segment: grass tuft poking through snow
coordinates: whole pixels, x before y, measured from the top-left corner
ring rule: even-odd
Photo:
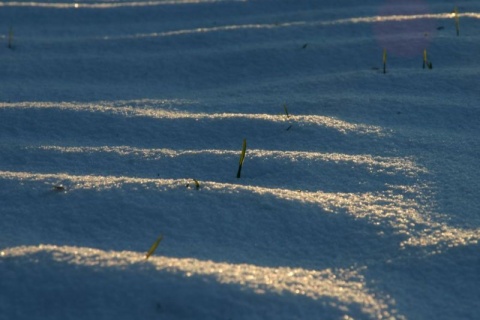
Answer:
[[[237,177],[237,179],[241,177],[241,172],[245,158],[247,145],[246,139],[243,139],[241,155],[240,156],[239,165],[236,177]]]
[[[152,245],[148,251],[145,257],[147,259],[152,255],[154,254],[161,241],[163,240],[163,235],[160,235],[157,239]]]

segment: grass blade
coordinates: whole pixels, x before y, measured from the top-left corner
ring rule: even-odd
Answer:
[[[240,178],[241,174],[241,172],[243,164],[245,157],[247,144],[246,146],[246,139],[243,140],[242,152],[240,157],[239,166],[237,174],[237,178]]]
[[[455,6],[454,11],[455,24],[456,30],[456,35],[459,36],[459,21],[458,8],[456,7]]]
[[[162,240],[163,239],[163,235],[160,235],[156,241],[153,244],[148,251],[146,255],[146,259],[148,259],[155,251]]]
[[[424,70],[427,64],[427,51],[428,50],[424,49],[423,54],[423,68]]]
[[[196,190],[199,190],[200,189],[200,185],[198,181],[199,180],[197,180],[193,178],[193,180],[195,184]]]
[[[385,75],[386,71],[386,67],[387,57],[387,52],[385,48],[383,51],[383,72]]]
[[[284,105],[284,110],[287,118],[289,118],[289,114],[288,109],[286,103]]]
[[[8,39],[8,47],[9,49],[13,49],[13,28],[11,27],[9,28]]]

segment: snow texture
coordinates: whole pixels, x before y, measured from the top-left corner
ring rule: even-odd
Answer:
[[[1,76],[0,99],[0,320],[25,319],[480,319],[480,172],[477,167],[480,153],[480,5],[479,1],[375,0],[158,0],[146,1],[114,0],[60,1],[0,1]],[[248,141],[241,179],[236,178],[243,138]],[[147,251],[161,234],[164,238],[154,254],[146,260]],[[422,68],[424,49],[433,68]],[[382,52],[387,51],[386,74],[383,70]]]

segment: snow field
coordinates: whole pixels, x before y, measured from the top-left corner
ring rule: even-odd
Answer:
[[[478,52],[479,5],[471,1],[460,2],[461,37],[455,37],[451,2],[413,1],[399,8],[397,16],[381,15],[383,1],[332,1],[321,4],[310,1],[224,1],[168,1],[0,2],[0,19],[15,29],[15,50],[3,49],[1,64],[5,74],[0,91],[0,198],[3,218],[0,227],[0,319],[58,318],[265,319],[476,319],[480,312],[479,272],[480,204],[478,200],[479,66],[474,52]],[[427,44],[434,70],[421,70],[421,54],[404,56],[409,42]],[[248,148],[241,179],[235,179],[242,139],[247,138]],[[381,74],[381,50],[385,40],[398,52],[389,51],[387,75]],[[145,253],[160,233],[165,237],[154,256],[145,261]],[[391,35],[386,36],[378,26],[390,26]],[[200,190],[191,187],[194,178],[200,182]],[[291,117],[285,116],[282,104],[286,103]],[[428,28],[420,31],[408,27],[412,25]]]

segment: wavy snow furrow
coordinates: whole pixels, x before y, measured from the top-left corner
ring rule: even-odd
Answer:
[[[155,188],[168,187],[174,188],[184,185],[184,179],[148,179],[110,176],[100,176],[90,175],[78,176],[61,173],[50,174],[46,174],[26,172],[18,172],[0,171],[0,179],[43,182],[48,183],[57,184],[61,183],[68,184],[67,188],[70,190],[91,189],[104,190],[114,188],[120,188],[127,184],[138,184],[147,187],[152,184]]]
[[[197,113],[181,111],[176,111],[154,108],[119,107],[115,107],[107,105],[91,104],[61,103],[51,103],[23,102],[21,103],[0,103],[0,109],[4,108],[25,109],[40,109],[49,108],[61,110],[82,111],[120,115],[127,117],[146,117],[156,119],[167,119],[171,120],[182,119],[209,120],[244,119],[245,120],[259,120],[268,121],[276,123],[282,123],[287,121],[291,123],[300,123],[328,127],[336,130],[342,133],[355,132],[365,134],[371,134],[382,135],[386,134],[381,127],[369,125],[352,123],[340,120],[332,117],[313,115],[298,115],[290,116],[287,120],[286,116],[277,115],[261,114],[231,113]]]
[[[189,35],[204,34],[220,32],[228,32],[246,30],[254,30],[287,28],[300,27],[307,27],[309,28],[334,26],[352,24],[374,24],[390,22],[400,22],[430,19],[431,20],[454,19],[454,13],[439,13],[435,14],[390,15],[384,16],[354,17],[334,20],[306,21],[295,21],[279,23],[255,23],[228,25],[209,27],[201,27],[189,29],[172,30],[146,33],[140,33],[121,35],[105,35],[94,38],[100,40],[119,40],[169,37]],[[458,13],[459,18],[480,19],[480,13],[472,12]],[[67,8],[74,8],[75,4],[62,4],[58,6],[55,4],[39,4],[38,7]],[[85,4],[77,4],[86,8],[96,8],[97,5]],[[9,3],[0,3],[0,6],[13,6]],[[73,41],[79,41],[87,39],[76,37]],[[209,2],[216,2],[220,0],[205,0]],[[105,4],[100,4],[98,8],[104,8]],[[127,6],[119,3],[118,7]],[[70,38],[62,41],[72,41]],[[230,0],[233,1],[245,1],[243,0]]]
[[[247,0],[163,0],[161,1],[121,1],[103,2],[83,3],[79,2],[69,3],[56,2],[52,3],[50,2],[20,2],[16,1],[8,2],[0,2],[0,7],[35,7],[42,8],[65,9],[109,9],[129,7],[147,7],[167,5],[197,4],[227,2],[244,2]]]
[[[402,242],[401,246],[430,246],[451,247],[469,244],[476,244],[480,239],[480,229],[465,229],[455,228],[433,220],[421,210],[420,206],[415,200],[407,199],[402,195],[395,194],[393,191],[360,193],[326,193],[321,191],[313,192],[276,188],[272,188],[207,181],[201,181],[201,192],[238,193],[249,192],[260,196],[265,195],[273,196],[279,199],[304,203],[316,204],[328,212],[335,213],[344,212],[356,218],[365,219],[375,225],[383,225],[391,227],[399,233],[407,236],[407,240]],[[147,189],[153,188],[159,191],[184,190],[187,179],[154,179],[108,176],[96,176],[92,175],[82,176],[63,174],[45,174],[37,173],[0,171],[0,179],[40,182],[54,184],[63,183],[68,191],[87,189],[93,189],[103,191],[114,188],[122,188],[128,185],[135,185]],[[407,186],[391,186],[397,188],[401,188],[417,196],[422,194],[421,187]]]
[[[142,265],[153,266],[156,270],[171,273],[179,273],[187,277],[214,277],[220,284],[236,284],[254,291],[258,294],[271,293],[277,294],[288,293],[304,296],[315,300],[323,298],[332,298],[338,303],[337,307],[348,309],[353,305],[359,305],[363,313],[371,317],[378,319],[395,315],[403,319],[389,302],[389,299],[370,292],[361,271],[349,269],[325,270],[310,270],[284,267],[276,268],[261,267],[248,264],[234,264],[203,261],[196,259],[181,259],[158,256],[154,256],[145,261],[145,254],[131,251],[105,251],[92,248],[46,245],[6,248],[0,252],[0,259],[24,257],[36,259],[35,255],[40,253],[49,255],[54,261],[62,263],[93,268],[123,268],[135,265]]]
[[[350,24],[358,24],[363,23],[368,24],[390,22],[397,22],[418,20],[431,19],[454,19],[454,13],[442,13],[438,14],[427,14],[405,15],[372,16],[370,17],[357,17],[327,21],[297,21],[281,23],[253,24],[246,24],[230,25],[211,27],[206,27],[191,29],[176,30],[159,32],[145,33],[140,33],[131,35],[113,36],[105,36],[100,39],[106,40],[135,39],[144,38],[149,38],[166,37],[186,35],[230,31],[246,30],[265,29],[288,28],[295,27],[308,27],[331,26]],[[460,14],[457,16],[476,19],[480,19],[480,13],[469,12]]]
[[[426,169],[419,166],[412,160],[398,157],[388,157],[372,156],[367,154],[361,155],[354,155],[334,153],[308,152],[252,149],[248,149],[248,158],[273,159],[285,159],[293,162],[305,160],[331,162],[340,163],[350,163],[371,168],[379,168],[391,170],[395,172],[404,172],[412,175],[420,173],[427,173]],[[149,149],[124,146],[78,147],[48,146],[41,146],[37,147],[25,147],[31,150],[49,150],[61,153],[77,153],[81,154],[90,153],[114,153],[123,156],[133,156],[145,159],[154,160],[158,160],[165,157],[175,158],[185,156],[206,155],[225,156],[223,155],[234,156],[239,155],[239,151],[229,150],[184,150],[162,149]]]

